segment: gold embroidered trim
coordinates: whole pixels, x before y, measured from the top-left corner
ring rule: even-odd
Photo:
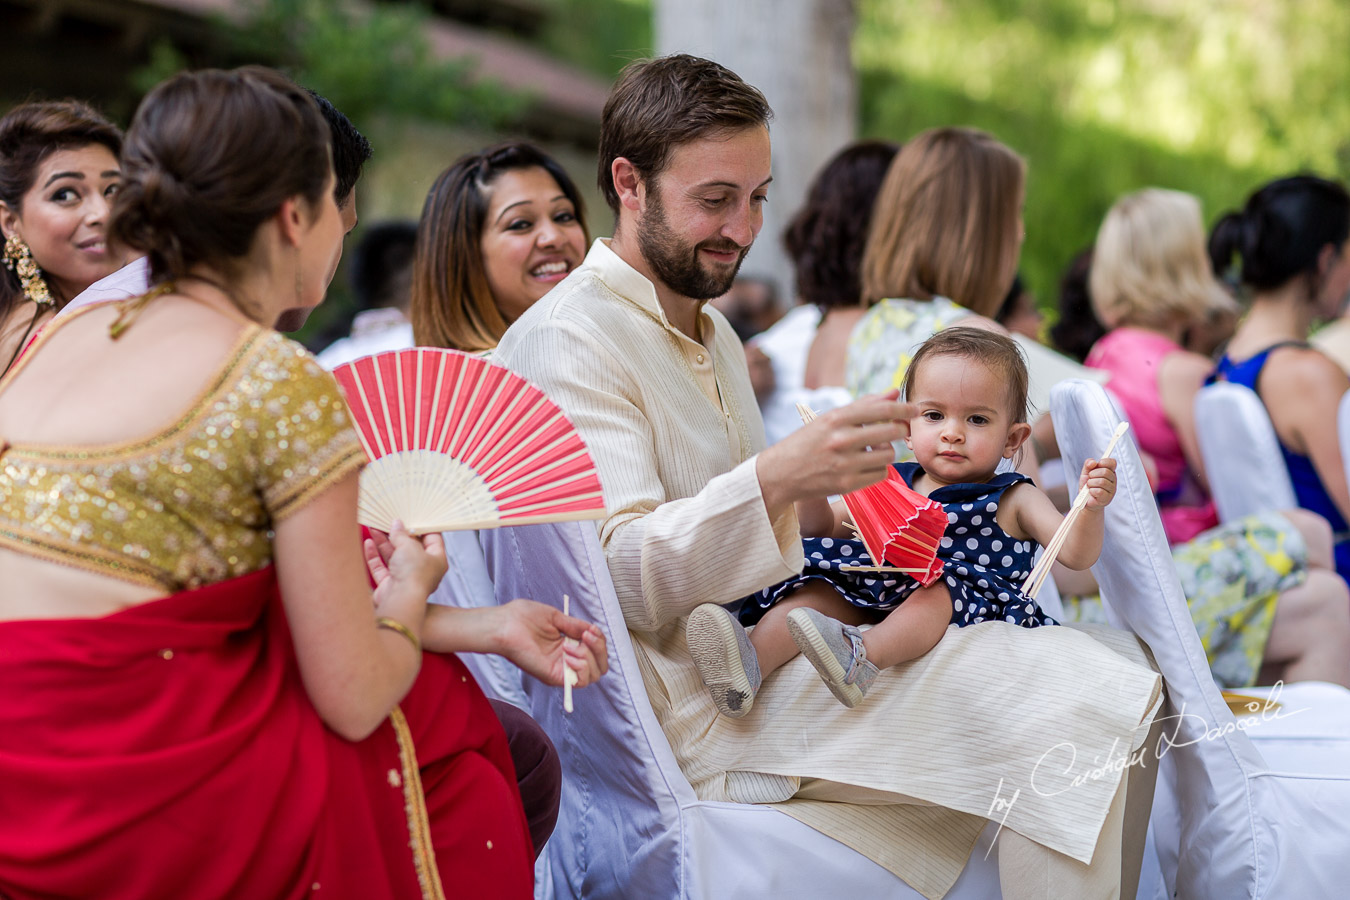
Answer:
[[[222,390],[233,383],[232,376],[249,354],[262,347],[260,339],[270,333],[256,325],[245,328],[222,368],[200,393],[185,413],[175,422],[163,430],[149,436],[103,446],[27,444],[14,444],[10,450],[14,455],[32,459],[64,460],[69,459],[79,460],[92,459],[107,460],[111,458],[132,456],[174,437],[198,419],[211,413],[210,401]]]
[[[445,900],[430,834],[428,814],[413,743],[409,728],[401,709],[396,706],[389,716],[398,741],[403,778],[402,783],[413,858],[423,900]]]
[[[350,429],[351,441],[349,446],[326,464],[316,477],[308,479],[297,479],[297,484],[289,486],[290,492],[278,499],[266,498],[274,525],[301,508],[315,497],[352,472],[359,470],[368,462],[368,458],[354,431]]]
[[[62,544],[55,540],[40,540],[36,537],[0,528],[0,545],[51,562],[113,578],[139,586],[165,590],[172,592],[180,588],[156,566],[135,561],[123,555],[90,546]]]

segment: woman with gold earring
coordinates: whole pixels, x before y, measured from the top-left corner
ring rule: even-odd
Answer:
[[[0,269],[0,373],[7,371],[28,339],[46,319],[90,285],[120,268],[124,260],[108,247],[107,232],[109,207],[120,182],[121,131],[91,107],[76,101],[26,103],[11,110],[0,122],[0,229],[4,241]]]

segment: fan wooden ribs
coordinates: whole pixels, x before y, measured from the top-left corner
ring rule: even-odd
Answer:
[[[459,351],[421,348],[376,354],[339,367],[333,372],[344,392],[357,432],[372,462],[361,472],[360,523],[387,531],[394,520],[402,520],[413,534],[604,517],[604,504],[599,478],[584,442],[559,408],[533,385],[504,368]]]

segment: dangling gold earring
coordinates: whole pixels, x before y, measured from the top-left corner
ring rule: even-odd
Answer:
[[[54,300],[38,266],[32,256],[29,246],[17,234],[9,236],[4,245],[4,265],[8,270],[17,274],[24,294],[40,307],[54,305]]]

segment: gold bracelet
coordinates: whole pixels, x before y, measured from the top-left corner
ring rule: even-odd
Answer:
[[[398,633],[405,637],[411,644],[416,652],[420,654],[421,650],[420,640],[414,632],[408,627],[402,623],[390,617],[377,617],[376,622],[377,628],[384,628]]]

